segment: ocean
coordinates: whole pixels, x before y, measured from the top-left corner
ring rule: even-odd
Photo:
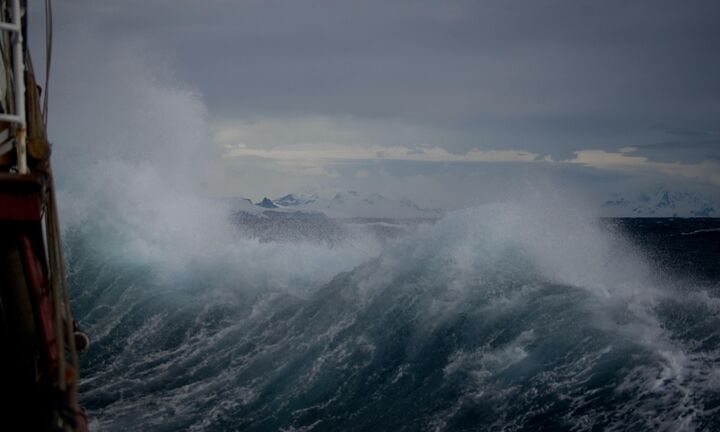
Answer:
[[[301,224],[280,227],[276,235],[265,225],[261,235],[236,220],[233,233],[192,232],[184,225],[137,236],[130,228],[109,225],[107,220],[65,226],[64,235],[75,317],[94,340],[88,352],[81,355],[80,401],[88,413],[93,431],[532,431],[720,431],[720,219],[595,219],[555,210],[529,211],[520,205],[498,204],[453,212],[437,221],[336,221],[317,236],[292,234]]]

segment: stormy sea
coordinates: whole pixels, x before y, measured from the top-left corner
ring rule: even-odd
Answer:
[[[185,223],[156,225],[145,231],[110,225],[112,218],[66,224],[64,234],[75,317],[94,340],[90,350],[81,356],[82,374],[80,397],[95,431],[574,431],[619,430],[720,431],[720,219],[600,219],[555,207],[506,202],[451,212],[435,220],[337,220],[308,223],[284,220],[257,225],[223,208],[226,226],[195,220]]]

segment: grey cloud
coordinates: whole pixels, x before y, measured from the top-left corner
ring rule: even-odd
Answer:
[[[669,141],[648,145],[643,145],[636,147],[638,149],[630,153],[632,156],[642,156],[653,162],[665,162],[698,163],[707,160],[717,160],[720,153],[720,136],[715,139],[709,140],[697,140]]]
[[[700,137],[705,136],[709,133],[708,131],[700,130],[668,130],[664,132],[670,135],[689,137]]]
[[[588,148],[610,149],[657,142],[656,130],[683,131],[712,129],[720,116],[720,2],[712,1],[608,1],[544,0],[432,1],[318,0],[296,1],[260,0],[247,1],[129,0],[118,2],[75,0],[57,4],[59,33],[86,25],[100,39],[134,38],[149,46],[151,52],[172,53],[176,76],[200,90],[213,118],[229,120],[254,117],[347,116],[369,122],[378,121],[424,126],[435,142],[453,152],[463,152],[472,148],[495,149],[521,149],[565,160],[575,151]],[[705,158],[689,147],[675,148],[685,158]],[[380,144],[392,145],[395,138],[388,136]]]

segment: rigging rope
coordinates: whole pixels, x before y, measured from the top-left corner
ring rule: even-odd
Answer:
[[[54,182],[50,173],[49,197],[47,204],[47,229],[51,263],[53,284],[52,288],[55,306],[55,326],[59,352],[59,387],[64,390],[69,390],[69,405],[74,408],[77,404],[78,360],[74,337],[74,320],[70,308],[69,291],[63,251],[60,239],[60,227],[58,218]],[[44,128],[47,128],[48,115],[49,81],[51,67],[53,40],[52,0],[45,0],[45,43],[46,47],[45,78],[42,112]],[[69,364],[74,367],[74,376],[66,376],[65,344],[70,358]]]
[[[45,73],[45,78],[43,102],[43,106],[42,110],[44,123],[47,127],[48,115],[48,106],[49,84],[49,80],[52,56],[53,38],[52,0],[45,0],[45,28],[46,60],[45,64],[46,68]]]

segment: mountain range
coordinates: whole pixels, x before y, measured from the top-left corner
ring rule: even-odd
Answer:
[[[288,194],[275,199],[265,198],[254,204],[249,200],[243,199],[236,201],[236,211],[254,214],[260,213],[265,214],[269,212],[278,213],[307,214],[321,214],[331,218],[379,218],[402,219],[435,219],[442,216],[443,210],[424,208],[419,206],[407,199],[397,200],[388,198],[378,194],[362,195],[354,190],[338,193],[331,197],[322,197],[316,194]]]
[[[624,193],[614,193],[601,205],[603,215],[609,217],[720,217],[720,202],[694,193],[659,186],[649,191],[642,191],[634,194]]]
[[[257,203],[245,198],[232,199],[232,208],[235,213],[246,218],[267,217],[275,218],[300,217],[306,218],[311,217],[346,219],[353,218],[380,219],[438,219],[446,212],[435,208],[424,208],[406,199],[392,199],[379,194],[364,195],[351,190],[335,194],[331,197],[323,197],[317,194],[289,194],[273,199],[265,197]],[[714,200],[702,195],[681,190],[659,186],[652,189],[636,192],[613,193],[599,204],[601,215],[605,217],[720,217],[720,200]]]

